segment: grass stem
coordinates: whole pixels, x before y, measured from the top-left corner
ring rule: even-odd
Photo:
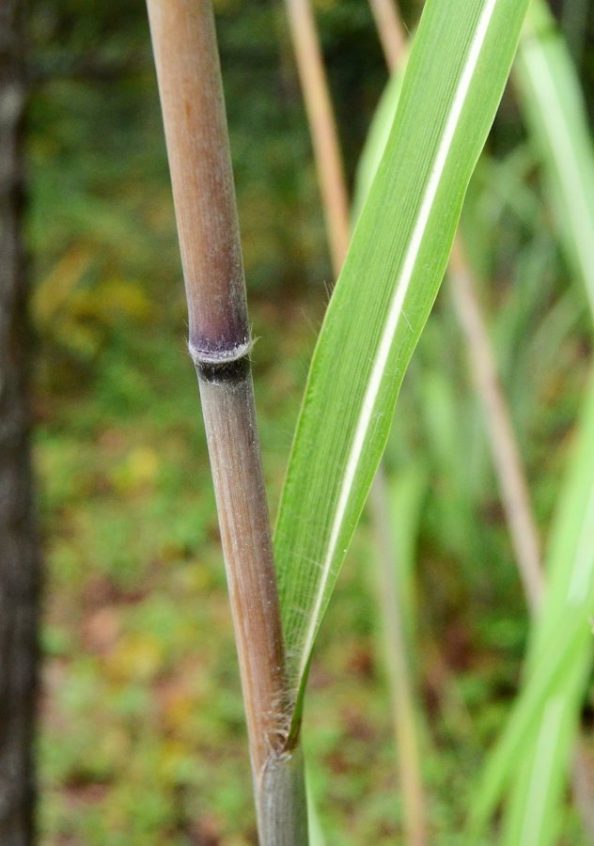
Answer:
[[[216,499],[247,720],[261,846],[304,846],[308,840],[301,758],[287,747],[289,713],[286,695],[284,653],[269,520],[260,455],[250,361],[250,336],[238,225],[213,12],[209,0],[147,0],[163,115],[189,313],[190,352],[197,372]]]
[[[309,0],[286,0],[291,36],[308,119],[330,250],[330,254],[335,277],[339,275],[349,246],[350,232],[349,201],[338,135],[328,83],[314,17]]]
[[[476,293],[476,288],[469,265],[464,253],[461,239],[459,235],[454,244],[449,264],[450,287],[458,320],[465,337],[469,362],[476,391],[482,405],[494,467],[499,482],[500,494],[519,571],[527,601],[533,614],[538,608],[543,594],[544,582],[539,536],[533,512],[525,473],[508,406],[499,381],[494,353]]]
[[[369,5],[375,21],[376,27],[386,62],[391,72],[403,70],[407,48],[407,36],[404,26],[397,9],[392,0],[369,0]]]

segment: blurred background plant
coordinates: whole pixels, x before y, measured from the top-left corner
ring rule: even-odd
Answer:
[[[43,846],[199,844],[234,846],[255,842],[242,711],[204,438],[196,407],[194,376],[185,351],[185,308],[145,9],[135,2],[37,1],[30,18],[29,203],[27,233],[33,264],[32,311],[36,329],[35,446],[48,565],[43,643],[45,660],[40,752],[42,789],[41,826]],[[456,844],[486,748],[498,738],[520,683],[529,622],[489,458],[481,411],[467,372],[466,354],[446,289],[421,340],[403,390],[386,462],[399,478],[395,509],[405,524],[404,560],[411,562],[405,592],[415,607],[415,674],[423,715],[423,766],[431,844]],[[309,357],[333,281],[308,134],[282,3],[220,0],[216,8],[254,335],[259,337],[254,362],[266,475],[276,507]],[[521,98],[510,88],[469,191],[463,225],[515,426],[542,535],[547,537],[587,380],[592,328],[586,298],[557,230],[550,191]],[[321,822],[329,844],[394,843],[402,831],[403,815],[392,743],[392,719],[377,620],[372,526],[362,522],[322,631],[310,682],[305,743]],[[361,0],[320,0],[314,4],[351,184],[367,132],[387,77],[369,5]],[[594,107],[594,12],[581,0],[552,3],[571,45],[589,114]],[[559,843],[586,844],[574,807],[567,802]],[[594,773],[591,735],[593,712],[590,687],[581,709],[582,737]],[[422,3],[401,3],[402,13],[412,31]]]

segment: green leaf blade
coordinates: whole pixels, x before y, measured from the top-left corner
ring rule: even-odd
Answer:
[[[594,607],[594,382],[590,388],[579,436],[581,445],[565,484],[548,553],[547,586],[544,604],[533,628],[527,664],[527,678],[504,731],[486,766],[477,797],[474,834],[483,829],[509,784],[504,821],[505,846],[523,845],[528,830],[535,846],[550,846],[557,841],[560,812],[571,754],[579,729],[579,712],[592,659],[592,640],[588,623]],[[515,65],[515,83],[535,148],[539,152],[563,248],[573,272],[583,283],[592,315],[594,310],[594,160],[585,104],[576,69],[564,40],[545,2],[533,0]],[[559,648],[559,633],[578,620],[571,649],[563,654]],[[532,695],[555,665],[555,680],[544,700]],[[519,730],[518,715],[523,712],[528,716],[527,724],[535,731]]]
[[[513,800],[507,818],[506,846],[523,841],[515,839],[528,826],[539,833],[534,846],[550,846],[554,841],[555,828],[551,822],[562,799],[563,778],[558,777],[567,763],[579,723],[579,708],[592,658],[591,617],[594,605],[594,379],[589,387],[577,435],[577,442],[563,487],[549,549],[547,570],[549,579],[542,609],[536,621],[528,661],[526,681],[513,707],[506,725],[483,770],[472,810],[471,838],[474,842],[485,829],[507,786],[517,770],[519,759],[527,761],[512,791]],[[544,747],[551,763],[547,767],[539,766],[538,757]],[[557,711],[558,719],[550,720],[551,707]],[[534,802],[534,797],[547,797],[547,801]]]
[[[534,0],[531,6],[514,69],[514,77],[522,110],[535,145],[539,152],[550,191],[552,206],[568,262],[584,286],[591,312],[594,317],[594,158],[585,102],[576,69],[567,46],[546,4],[540,0]]]
[[[521,0],[431,0],[426,5],[405,76],[396,119],[367,202],[357,224],[349,253],[326,315],[313,358],[282,497],[275,541],[282,614],[293,690],[299,696],[306,677],[313,644],[339,570],[359,518],[384,447],[402,379],[443,278],[468,182],[487,136],[509,72],[527,3]]]

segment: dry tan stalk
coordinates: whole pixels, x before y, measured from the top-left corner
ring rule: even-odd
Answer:
[[[288,709],[286,699],[284,654],[269,521],[258,438],[249,354],[251,346],[240,243],[214,21],[210,0],[147,0],[164,122],[189,314],[189,349],[197,371],[219,519],[246,712],[261,846],[303,846],[307,843],[306,814],[300,758],[287,748]]]
[[[501,498],[520,575],[527,600],[533,613],[537,610],[543,593],[544,581],[538,532],[533,514],[527,482],[509,411],[499,380],[495,358],[478,300],[475,287],[459,235],[454,244],[449,264],[450,286],[458,319],[466,338],[469,362],[477,394],[481,400],[495,468],[499,482]]]
[[[309,123],[324,214],[334,272],[338,276],[348,249],[350,240],[349,201],[337,132],[328,85],[314,19],[309,0],[286,0],[294,50]]]
[[[397,68],[401,69],[407,46],[407,37],[400,17],[392,0],[368,0],[372,12],[386,61],[391,71]]]

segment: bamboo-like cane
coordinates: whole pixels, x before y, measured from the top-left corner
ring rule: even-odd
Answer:
[[[307,826],[302,770],[299,754],[287,748],[288,706],[286,699],[284,654],[269,521],[260,456],[250,363],[250,337],[242,260],[215,28],[211,0],[147,0],[154,54],[160,92],[189,315],[189,350],[197,372],[217,505],[247,721],[260,842],[264,846],[306,846]]]
[[[420,752],[413,689],[395,577],[396,557],[390,532],[387,527],[388,517],[386,485],[381,469],[374,483],[370,504],[378,550],[380,593],[386,656],[393,708],[401,788],[403,793],[404,824],[408,846],[422,846],[426,843],[425,802],[421,773]],[[346,255],[350,239],[349,201],[335,117],[314,17],[309,0],[286,0],[292,40],[308,118],[334,274],[338,277]]]

